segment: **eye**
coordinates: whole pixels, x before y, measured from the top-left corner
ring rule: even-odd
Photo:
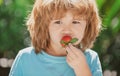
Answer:
[[[71,23],[76,24],[80,24],[80,22],[78,21],[74,21]]]
[[[61,24],[63,23],[59,20],[54,22],[56,24]]]

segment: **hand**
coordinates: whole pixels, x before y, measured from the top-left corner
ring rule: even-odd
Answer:
[[[86,59],[83,52],[79,49],[75,47],[71,44],[70,44],[66,47],[66,51],[68,52],[66,59],[67,63],[69,64],[71,68],[73,68],[75,72],[77,75],[77,76],[81,75],[82,76],[91,76],[90,70],[87,63]],[[85,73],[88,72],[88,74]]]
[[[81,65],[83,65],[83,63],[86,63],[86,60],[84,55],[82,51],[79,49],[75,47],[71,44],[69,44],[66,48],[67,53],[68,53],[66,58],[69,65],[74,69]]]

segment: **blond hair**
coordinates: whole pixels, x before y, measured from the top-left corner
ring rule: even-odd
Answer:
[[[101,22],[98,12],[96,4],[94,0],[36,0],[31,13],[29,16],[28,20],[27,21],[28,29],[30,33],[30,36],[32,41],[32,45],[34,46],[36,53],[40,52],[41,49],[45,49],[49,46],[50,42],[50,38],[48,30],[48,26],[50,22],[53,18],[59,18],[63,17],[65,13],[69,10],[71,10],[71,12],[75,15],[79,17],[82,16],[86,19],[87,23],[87,25],[86,27],[84,36],[81,42],[84,50],[87,48],[91,48],[92,47],[94,42],[100,31],[101,26]]]

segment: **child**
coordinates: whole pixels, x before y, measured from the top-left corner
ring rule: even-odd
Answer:
[[[101,22],[98,13],[97,7],[94,0],[36,0],[33,9],[27,22],[28,28],[28,29],[30,33],[32,44],[32,46],[24,49],[19,52],[12,66],[10,71],[9,76],[102,76],[102,72],[101,65],[99,59],[98,54],[90,49],[92,47],[95,40],[98,35],[99,32],[101,27]],[[66,37],[65,40],[70,42],[63,47],[61,41],[63,37]],[[73,42],[72,44],[71,39],[76,38],[77,40],[74,44]]]

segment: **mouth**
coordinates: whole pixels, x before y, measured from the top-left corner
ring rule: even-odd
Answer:
[[[60,42],[62,46],[62,47],[66,47],[69,43],[73,44],[79,40],[76,38],[72,38],[71,36],[67,35],[65,36],[63,36]]]

